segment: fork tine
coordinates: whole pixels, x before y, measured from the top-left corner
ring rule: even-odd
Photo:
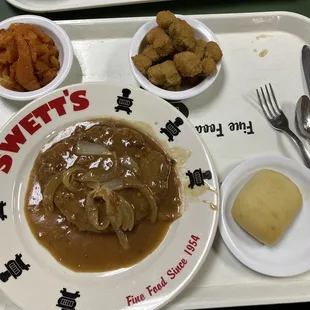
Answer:
[[[265,85],[265,87],[269,103],[269,107],[272,115],[273,114],[275,117],[278,113],[275,107],[272,99],[271,98],[269,91],[267,87],[267,85]]]
[[[277,101],[275,95],[271,84],[269,82],[269,85],[271,92],[275,105],[274,105],[277,112],[277,114],[281,114],[282,112],[282,110]]]
[[[257,94],[260,105],[263,112],[266,118],[269,120],[272,117],[270,117],[268,108],[264,105],[259,93],[258,89],[256,89]],[[262,89],[261,87],[262,95],[264,96]]]
[[[260,87],[263,99],[264,99],[263,102],[263,106],[265,107],[266,111],[268,111],[269,118],[271,118],[271,120],[274,116],[269,106],[266,98],[265,93],[262,87]]]

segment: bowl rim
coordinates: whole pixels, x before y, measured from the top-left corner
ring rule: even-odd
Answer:
[[[29,101],[40,97],[52,91],[58,87],[65,79],[68,75],[70,71],[73,61],[73,49],[71,41],[67,33],[55,22],[47,18],[39,16],[33,15],[19,15],[4,20],[0,22],[0,29],[6,29],[11,24],[15,22],[19,22],[33,24],[39,27],[44,27],[48,29],[58,38],[61,45],[63,49],[63,62],[61,67],[57,75],[54,80],[47,85],[39,89],[34,91],[24,92],[13,91],[6,88],[0,85],[0,96],[7,99],[11,100],[20,101]]]
[[[179,91],[171,91],[165,90],[159,87],[152,84],[135,66],[132,61],[131,57],[137,54],[139,50],[141,43],[145,37],[148,31],[149,31],[157,25],[155,17],[154,18],[141,26],[132,38],[129,50],[129,62],[131,71],[137,81],[141,87],[150,92],[156,95],[165,99],[172,100],[182,100],[191,98],[196,96],[207,90],[211,86],[218,76],[222,66],[222,61],[217,63],[217,72],[210,78],[206,78],[197,85],[188,89]],[[186,16],[176,14],[176,17],[181,18],[185,20],[198,32],[202,35],[202,37],[206,38],[210,41],[214,41],[219,44],[219,42],[215,34],[203,23],[196,19]]]

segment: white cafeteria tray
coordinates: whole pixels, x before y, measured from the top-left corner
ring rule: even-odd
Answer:
[[[165,1],[167,0],[5,0],[12,5],[20,9],[31,12],[52,12],[72,10],[88,9],[92,8],[101,7],[116,6],[132,4],[138,4],[154,2]]]
[[[216,34],[224,53],[222,70],[213,86],[204,94],[185,102],[189,109],[189,118],[195,126],[216,124],[217,129],[221,123],[224,136],[217,137],[218,132],[202,133],[215,162],[221,182],[231,169],[245,158],[257,155],[282,155],[301,161],[300,157],[288,139],[270,128],[257,105],[255,89],[268,82],[272,83],[279,101],[283,106],[289,118],[292,122],[295,102],[306,90],[303,80],[300,57],[303,44],[310,44],[310,19],[299,15],[285,12],[220,15],[203,15],[193,16],[209,26]],[[310,301],[310,272],[300,276],[291,278],[272,278],[258,274],[248,269],[236,260],[228,250],[218,235],[212,250],[201,270],[185,290],[164,309],[191,309],[275,303]],[[120,19],[63,21],[59,24],[66,30],[73,42],[74,51],[76,56],[71,74],[65,84],[100,80],[112,82],[137,85],[130,72],[127,54],[131,38],[135,31],[150,18],[127,18]],[[0,125],[4,124],[22,105],[0,99]],[[254,134],[248,134],[241,131],[231,131],[228,126],[230,122],[252,122]],[[5,297],[0,295],[0,310],[10,310],[17,309]],[[257,55],[263,50],[269,51],[264,58]],[[206,131],[212,127],[203,126]]]

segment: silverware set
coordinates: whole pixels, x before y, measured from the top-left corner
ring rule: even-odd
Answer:
[[[256,89],[256,90],[259,103],[266,118],[272,127],[276,130],[287,134],[293,141],[299,149],[305,164],[310,169],[310,154],[306,147],[294,132],[290,129],[289,122],[282,109],[278,103],[273,89],[271,84]],[[308,96],[302,95],[297,103],[295,113],[295,123],[298,133],[305,138],[310,139],[310,100]],[[302,50],[302,62],[305,78],[309,93],[310,93],[310,46],[305,45]]]

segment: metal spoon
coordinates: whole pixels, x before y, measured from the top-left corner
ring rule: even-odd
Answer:
[[[299,99],[296,106],[295,113],[295,123],[297,130],[302,137],[310,139],[310,100],[308,96],[302,95]]]

